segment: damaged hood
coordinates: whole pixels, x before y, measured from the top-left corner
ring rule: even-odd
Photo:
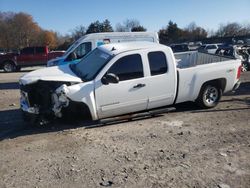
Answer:
[[[57,66],[46,68],[41,69],[30,72],[31,73],[26,74],[20,78],[20,84],[25,85],[34,83],[40,80],[45,81],[57,81],[74,82],[79,83],[83,81],[77,76],[73,73],[69,66],[70,65],[63,65],[61,66]]]

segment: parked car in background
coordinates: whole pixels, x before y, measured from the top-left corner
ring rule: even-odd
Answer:
[[[31,72],[21,77],[19,81],[21,93],[20,103],[25,119],[29,120],[43,118],[51,118],[67,116],[74,118],[76,117],[89,118],[96,120],[143,111],[148,111],[162,107],[176,104],[188,101],[194,101],[203,108],[211,108],[217,105],[223,93],[237,89],[239,84],[241,61],[229,58],[225,58],[214,55],[196,52],[197,51],[173,54],[171,48],[160,44],[149,42],[131,42],[129,43],[123,43],[109,44],[98,47],[87,55],[78,64],[69,64],[41,69]],[[176,60],[179,59],[178,66]]]
[[[236,47],[230,46],[223,46],[219,47],[216,51],[215,54],[229,57],[236,58],[242,60],[242,57],[238,54],[236,49],[234,48]]]
[[[96,33],[88,34],[82,37],[76,41],[70,46],[62,57],[50,60],[47,64],[48,67],[53,66],[66,64],[75,63],[79,62],[85,55],[97,47],[103,45],[103,44],[114,43],[118,43],[136,41],[147,41],[156,43],[160,43],[159,42],[158,34],[155,32],[110,32],[108,33]]]
[[[239,46],[237,50],[238,50],[238,55],[239,53],[242,57],[242,71],[250,71],[250,45],[241,45],[243,46]]]
[[[216,54],[219,55],[230,57],[238,59],[242,61],[242,72],[250,70],[250,47],[248,46],[239,46],[235,45],[233,46],[223,46],[219,48],[216,50]]]
[[[28,47],[24,48],[19,52],[21,53],[9,53],[2,55],[0,55],[0,68],[7,72],[19,71],[22,67],[35,66],[46,65],[48,60],[53,59],[64,54],[64,51],[57,51],[49,52],[49,50],[47,46],[42,46],[44,47]]]
[[[5,51],[1,49],[0,50],[0,55],[4,55],[5,53]]]
[[[202,44],[202,42],[201,41],[197,41],[195,42],[190,42],[188,43],[188,47],[190,51],[197,50]]]
[[[201,45],[198,49],[199,52],[205,52],[213,54],[215,54],[217,49],[222,46],[224,45],[222,44],[203,44],[205,45]]]
[[[170,46],[174,53],[182,52],[189,51],[189,47],[188,44],[174,44],[170,45]]]

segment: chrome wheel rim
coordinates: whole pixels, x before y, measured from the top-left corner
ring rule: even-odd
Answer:
[[[4,65],[4,70],[7,72],[11,72],[12,70],[12,65],[8,63]]]
[[[217,88],[213,87],[208,87],[205,93],[204,94],[204,101],[210,106],[217,102],[219,95]]]

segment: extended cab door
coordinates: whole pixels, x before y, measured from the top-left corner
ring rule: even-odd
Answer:
[[[171,55],[172,53],[165,53],[165,51],[151,51],[144,54],[146,57],[148,61],[149,71],[149,75],[147,81],[147,89],[149,99],[148,106],[147,108],[150,109],[164,106],[173,104],[176,94],[177,82],[177,78],[175,61],[173,55]],[[170,52],[170,48],[169,51]]]
[[[147,85],[145,84],[144,69],[144,65],[140,54],[132,54],[126,53],[113,63],[106,65],[110,66],[107,71],[102,75],[104,76],[109,73],[116,74],[119,78],[119,83],[110,83],[107,85],[101,84],[101,79],[97,80],[95,87],[96,105],[99,118],[103,118],[134,112],[144,110],[147,108],[148,99],[147,92]]]
[[[21,66],[26,66],[35,64],[34,63],[34,54],[35,52],[34,47],[29,47],[22,49],[19,56],[17,56],[17,64]]]
[[[48,48],[46,47],[35,47],[35,55],[33,57],[33,61],[34,65],[45,65],[47,64],[48,56]]]

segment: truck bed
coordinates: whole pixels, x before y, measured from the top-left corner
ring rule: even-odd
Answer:
[[[217,63],[227,61],[234,60],[234,58],[227,57],[201,52],[194,51],[190,52],[176,53],[174,54],[177,64],[177,68],[182,69],[183,69],[196,66],[199,65],[214,63]]]
[[[176,59],[178,75],[179,75],[178,96],[176,102],[177,103],[188,101],[194,101],[197,99],[200,89],[205,82],[210,80],[221,79],[225,80],[227,86],[224,88],[224,92],[227,92],[231,90],[235,84],[236,77],[238,68],[241,64],[241,61],[233,58],[229,58],[221,56],[210,54],[198,52],[186,52],[184,53],[178,53],[174,54]]]

